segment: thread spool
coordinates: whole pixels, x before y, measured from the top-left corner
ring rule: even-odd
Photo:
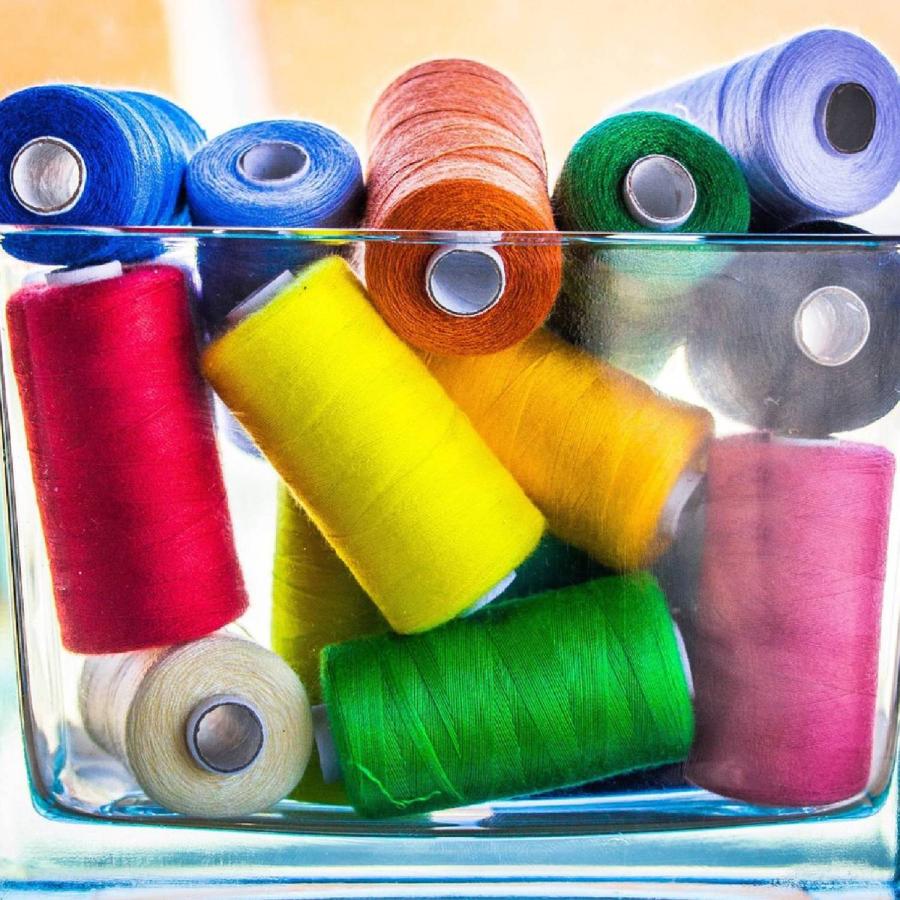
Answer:
[[[323,654],[322,677],[328,719],[348,794],[356,811],[369,818],[418,813],[575,785],[610,774],[682,759],[689,751],[693,730],[691,704],[672,623],[662,595],[651,576],[639,575],[604,579],[488,609],[471,619],[457,620],[437,630],[410,638],[382,635],[328,647]]]
[[[327,645],[387,630],[388,626],[372,602],[334,551],[284,485],[279,488],[272,600],[272,648],[287,661],[305,687],[311,704],[322,704],[319,670],[321,650]],[[294,799],[330,803],[347,803],[342,786],[326,784],[322,777],[317,750],[314,744],[310,763],[302,780],[292,795]]]
[[[185,111],[161,97],[134,91],[114,91],[65,84],[25,88],[0,101],[0,172],[7,173],[0,181],[0,220],[23,225],[139,226],[188,224],[183,188],[184,171],[189,158],[205,139],[205,133]],[[116,257],[130,260],[154,255],[163,249],[159,241],[63,236],[51,239],[24,235],[7,235],[3,245],[11,254],[30,261],[56,265],[83,265]]]
[[[763,806],[814,806],[844,801],[863,792],[868,781],[872,751],[880,628],[894,459],[888,451],[874,446],[832,441],[799,441],[744,435],[714,442],[709,457],[706,536],[700,592],[688,643],[696,691],[697,736],[686,774],[694,783],[717,793]]]
[[[453,400],[462,408],[489,446],[547,518],[550,529],[562,540],[592,555],[599,563],[618,569],[642,568],[666,548],[677,526],[680,504],[687,499],[676,486],[696,483],[691,471],[701,471],[704,448],[713,428],[708,412],[665,398],[640,381],[576,349],[546,331],[539,331],[520,344],[491,356],[461,358],[428,356],[425,362]]]
[[[424,63],[403,74],[383,92],[370,115],[367,225],[377,229],[457,232],[456,245],[436,248],[424,241],[399,244],[369,243],[364,254],[366,283],[379,313],[404,340],[421,349],[454,354],[477,354],[497,351],[524,338],[544,321],[558,293],[561,271],[561,247],[551,241],[518,247],[502,242],[502,231],[553,231],[553,218],[548,196],[546,163],[539,131],[526,101],[511,82],[495,70],[471,61],[450,59]],[[495,233],[495,241],[468,235],[472,231]]]
[[[240,616],[247,602],[235,550],[206,391],[197,371],[196,348],[183,273],[174,267],[146,266],[109,279],[107,267],[81,273],[81,283],[72,283],[72,272],[62,277],[65,283],[27,286],[9,298],[7,313],[13,369],[18,387],[64,647],[78,653],[110,653],[188,641],[209,633]]]
[[[202,818],[240,817],[264,810],[285,797],[303,775],[312,747],[312,719],[308,700],[298,677],[277,656],[249,641],[218,633],[193,643],[147,651],[87,658],[80,681],[80,707],[86,730],[98,745],[128,767],[148,797],[171,811]]]
[[[875,47],[858,36],[839,30],[823,29],[802,34],[768,50],[636,101],[629,108],[671,113],[687,119],[723,143],[742,166],[753,199],[755,224],[765,228],[779,227],[808,219],[849,216],[868,210],[887,197],[896,186],[900,164],[900,85],[894,67]]]
[[[749,226],[750,204],[747,187],[739,168],[722,146],[697,128],[669,115],[637,112],[615,116],[596,125],[579,139],[566,160],[553,196],[557,222],[565,230],[599,232],[626,232],[642,230],[699,232],[745,232]],[[550,327],[571,342],[641,377],[654,377],[685,337],[691,302],[691,289],[699,278],[722,267],[729,256],[718,248],[700,244],[649,247],[605,244],[575,244],[566,248],[563,287],[550,319]]]
[[[736,255],[728,268],[699,288],[694,319],[687,343],[688,367],[695,386],[710,405],[738,421],[776,432],[813,437],[863,427],[889,414],[899,400],[897,374],[900,368],[900,269],[896,255],[852,247],[798,244],[789,250],[757,251]]]
[[[313,263],[263,307],[251,313],[207,348],[202,359],[205,374],[390,624],[398,632],[412,632],[434,627],[471,607],[504,580],[538,543],[544,520],[413,353],[394,335],[375,311],[344,259],[332,257]]]
[[[316,123],[290,120],[264,121],[236,128],[210,141],[191,159],[186,177],[187,195],[194,224],[212,226],[291,228],[344,228],[357,226],[362,214],[364,194],[360,161],[352,145],[335,132]],[[201,311],[207,330],[214,334],[220,330],[228,313],[248,296],[286,270],[295,269],[323,254],[323,245],[287,235],[277,241],[259,239],[215,239],[199,241],[198,264],[203,285]]]

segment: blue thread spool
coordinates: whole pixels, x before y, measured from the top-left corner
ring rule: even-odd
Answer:
[[[188,159],[205,138],[203,130],[185,111],[161,97],[138,92],[106,90],[72,85],[54,85],[22,89],[0,102],[0,172],[7,173],[0,181],[0,219],[14,224],[53,226],[183,225],[189,222],[182,186]],[[9,236],[4,247],[15,256],[34,262],[58,265],[86,265],[115,258],[129,260],[153,256],[161,250],[161,242],[59,236],[54,241],[36,240],[25,234]]]
[[[238,127],[212,140],[191,160],[187,177],[188,200],[194,224],[213,226],[302,228],[343,228],[358,225],[364,197],[361,164],[351,143],[324,126],[304,121],[274,120]],[[202,284],[201,315],[210,334],[220,329],[228,313],[251,294],[284,271],[297,268],[322,255],[322,245],[312,245],[298,236],[296,240],[272,242],[253,238],[199,242],[198,261]]]

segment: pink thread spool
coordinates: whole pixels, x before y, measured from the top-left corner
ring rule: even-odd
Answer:
[[[692,782],[715,793],[761,805],[812,806],[844,801],[864,791],[870,776],[881,615],[894,458],[888,451],[874,446],[834,441],[803,441],[744,435],[713,442],[708,463],[706,538],[698,603],[687,635],[695,685],[696,739],[686,773]]]

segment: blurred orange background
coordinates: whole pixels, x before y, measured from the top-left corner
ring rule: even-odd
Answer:
[[[316,119],[339,129],[363,151],[367,110],[380,89],[402,69],[425,58],[442,55],[469,55],[501,68],[515,80],[530,99],[543,127],[552,170],[559,166],[574,139],[616,105],[649,90],[764,47],[805,29],[827,25],[855,30],[876,43],[897,63],[900,59],[900,4],[894,0],[780,0],[737,3],[719,0],[562,0],[553,4],[536,0],[377,0],[363,4],[354,0],[121,0],[95,5],[61,0],[1,0],[0,27],[10,36],[0,69],[0,92],[51,79],[151,88],[183,101],[212,134],[245,121],[278,115]]]

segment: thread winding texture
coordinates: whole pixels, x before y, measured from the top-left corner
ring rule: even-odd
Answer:
[[[322,703],[319,668],[321,652],[326,645],[384,631],[389,628],[375,606],[305,512],[282,484],[279,489],[275,554],[273,572],[272,617],[272,647],[291,667],[301,680],[313,705]],[[346,796],[341,785],[325,783],[322,778],[317,749],[314,744],[310,765],[293,795],[295,799],[334,803],[346,803]]]
[[[693,782],[714,792],[753,803],[778,806],[809,806],[844,801],[863,791],[870,775],[879,642],[894,458],[880,447],[838,442],[786,441],[746,434],[714,442],[709,456],[706,534],[700,592],[693,621],[686,631],[696,693],[697,736],[686,774]]]
[[[234,543],[207,395],[197,368],[197,354],[183,273],[172,267],[150,266],[131,270],[119,278],[79,285],[24,287],[9,299],[7,313],[13,368],[22,403],[24,423],[64,646],[77,653],[107,653],[187,641],[207,634],[240,616],[247,603]]]
[[[411,632],[433,627],[461,613],[509,574],[537,546],[544,520],[418,358],[381,320],[345,260],[332,256],[307,268],[273,300],[212,343],[203,354],[204,373],[390,624],[396,631]]]
[[[191,160],[187,173],[187,194],[194,225],[284,228],[340,228],[357,226],[361,217],[364,201],[361,165],[353,146],[336,132],[316,123],[290,120],[258,122],[228,131],[206,144]],[[208,329],[219,330],[226,315],[251,293],[287,269],[294,269],[329,251],[321,245],[286,236],[276,241],[262,239],[200,240],[198,262],[203,288],[201,308]]]
[[[185,111],[162,97],[134,91],[114,91],[65,84],[25,88],[0,101],[0,221],[35,225],[136,226],[189,224],[184,192],[184,173],[189,158],[205,139],[203,130]],[[155,254],[162,248],[157,242],[97,238],[67,237],[51,240],[18,235],[6,238],[3,245],[12,254],[34,262],[73,265],[113,258],[129,259]],[[16,156],[31,142],[46,138],[72,148],[81,161],[77,168],[70,153],[62,153],[70,168],[32,147],[31,155]],[[74,201],[53,212],[39,211],[22,203],[33,193],[46,200],[70,194]],[[14,184],[32,184],[30,192],[15,194]]]
[[[566,339],[634,373],[649,376],[655,375],[684,338],[691,298],[690,289],[698,279],[722,266],[728,256],[718,248],[705,245],[641,248],[576,245],[566,248],[563,288],[550,318],[550,327]],[[667,231],[746,233],[750,219],[749,193],[741,171],[725,149],[703,131],[675,117],[659,113],[637,112],[615,116],[598,124],[581,137],[570,152],[556,185],[553,199],[557,222],[563,230],[598,232],[624,232],[644,230],[647,226],[636,220],[625,199],[625,179],[633,165],[643,159],[662,156],[680,163],[692,179],[695,201],[692,212],[683,223]]]
[[[235,817],[260,812],[285,797],[301,778],[309,760],[312,743],[312,717],[304,688],[290,668],[274,654],[247,640],[219,633],[195,642],[157,650],[88,657],[80,681],[80,706],[85,728],[97,744],[127,766],[148,797],[171,811],[204,818]],[[262,743],[248,768],[224,774],[207,771],[198,764],[188,749],[186,723],[197,706],[226,696],[232,702],[248,704],[259,717],[260,730],[252,735]],[[234,749],[246,736],[232,729],[217,736],[224,747]]]
[[[481,435],[548,519],[548,525],[559,538],[591,554],[599,563],[621,569],[641,568],[649,564],[669,543],[670,534],[660,526],[664,508],[681,475],[690,467],[701,468],[704,448],[712,432],[712,419],[706,411],[664,397],[640,381],[596,359],[542,329],[518,345],[488,357],[426,357],[429,368],[478,429]]]
[[[742,166],[755,206],[755,216],[765,226],[825,217],[843,217],[866,211],[891,193],[900,177],[900,84],[893,66],[874,46],[857,36],[840,30],[822,29],[803,34],[761,53],[634,102],[630,108],[673,113],[694,123],[724,144]],[[865,147],[854,152],[840,152],[828,141],[825,125],[827,105],[833,90],[841,85],[862,86],[874,107],[873,134]]]
[[[900,399],[897,376],[900,371],[900,259],[866,251],[863,247],[819,247],[807,254],[799,247],[793,251],[754,251],[735,255],[727,268],[698,286],[692,325],[687,342],[687,357],[691,379],[708,404],[738,421],[777,432],[816,437],[862,427],[888,414]]]
[[[404,73],[387,88],[377,102],[370,116],[367,221],[369,227],[396,230],[463,231],[553,231],[554,227],[547,186],[547,170],[540,134],[530,109],[518,89],[500,73],[476,62],[450,59],[424,63]],[[370,244],[365,248],[365,279],[375,305],[394,330],[409,343],[422,349],[451,354],[480,354],[499,350],[524,338],[546,319],[561,284],[561,248],[549,240],[544,246],[494,246],[505,268],[505,286],[497,303],[477,315],[451,315],[429,299],[425,272],[436,247],[422,243]]]
[[[623,771],[680,760],[689,751],[693,730],[691,704],[671,621],[662,595],[651,576],[637,575],[604,579],[488,609],[469,619],[457,620],[427,634],[404,638],[388,634],[327,647],[323,655],[323,690],[346,787],[353,806],[365,817],[384,817],[427,811],[565,787]]]

